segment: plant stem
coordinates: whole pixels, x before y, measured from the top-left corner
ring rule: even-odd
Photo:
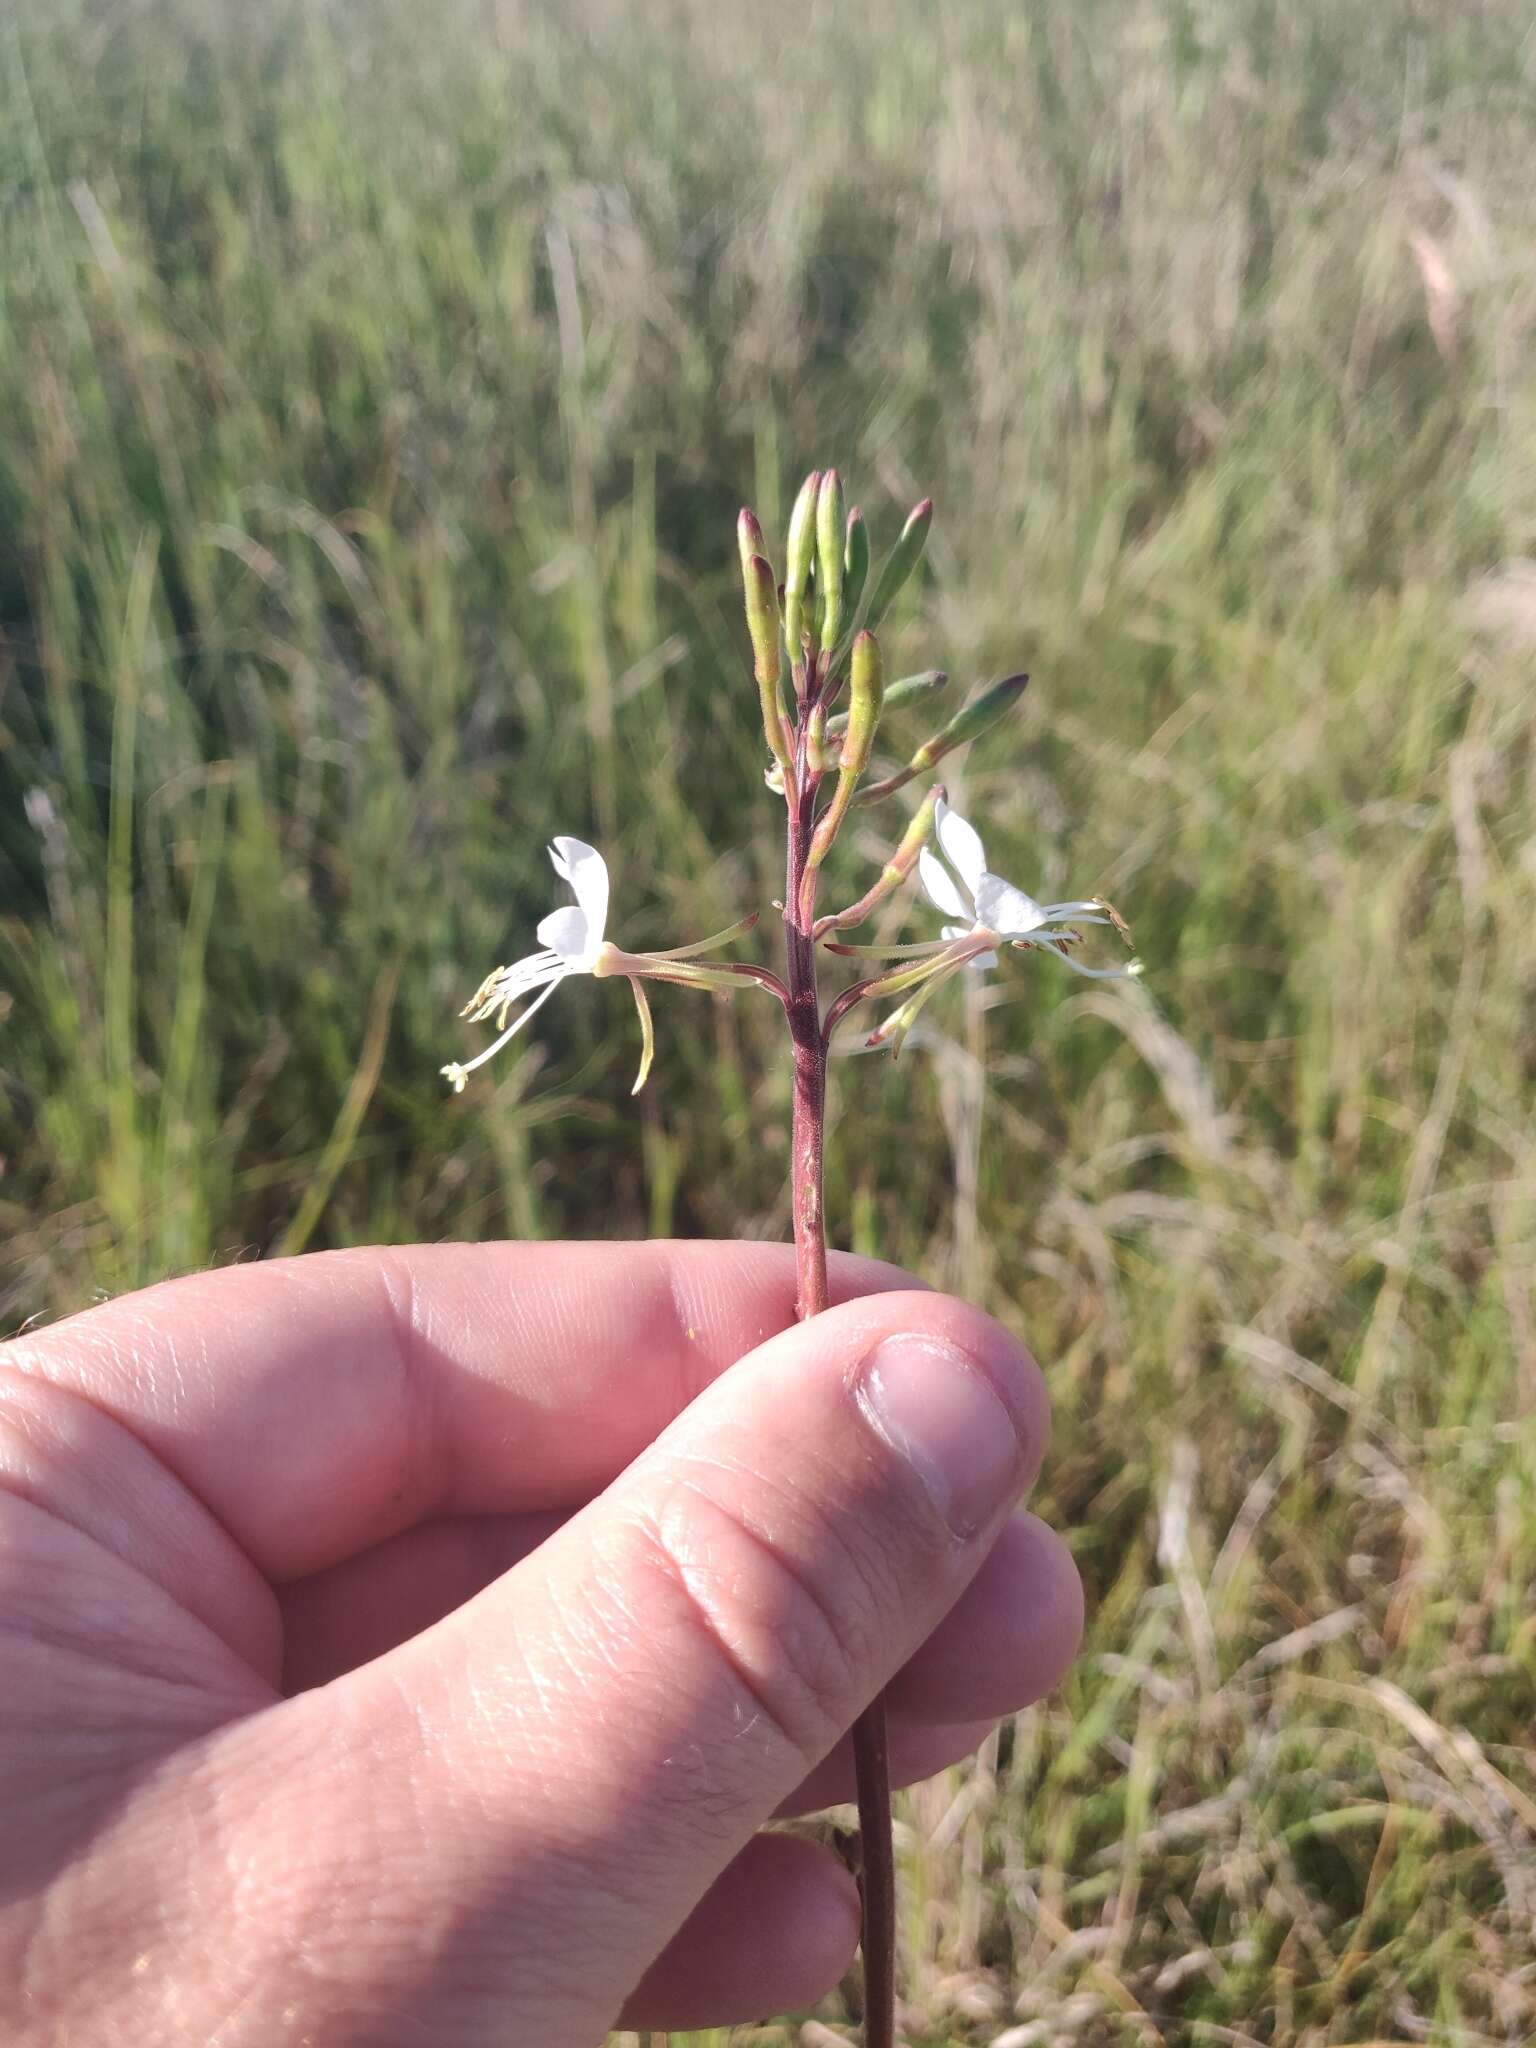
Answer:
[[[893,2048],[895,2033],[894,1997],[896,1893],[886,1706],[882,1692],[856,1720],[852,1732],[861,1846],[860,1888],[863,1912],[862,1937],[865,2048]]]
[[[787,1014],[794,1052],[792,1144],[792,1213],[797,1262],[797,1315],[804,1320],[828,1306],[824,1204],[825,1091],[827,1046],[820,1013],[813,938],[815,875],[806,869],[815,821],[816,776],[811,771],[802,727],[794,795],[788,806],[788,846],[786,888]],[[886,1709],[882,1694],[854,1722],[853,1743],[860,1828],[865,2048],[894,2048],[895,1887]]]
[[[787,1014],[794,1055],[792,1141],[792,1216],[797,1259],[797,1315],[804,1320],[828,1306],[823,1203],[826,1047],[823,1037],[810,920],[800,913],[814,812],[815,781],[802,773],[800,793],[789,815],[786,909]]]

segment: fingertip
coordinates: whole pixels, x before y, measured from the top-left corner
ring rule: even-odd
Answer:
[[[902,1288],[861,1296],[840,1311],[866,1325],[871,1334],[890,1332],[923,1339],[964,1355],[984,1377],[1011,1420],[1018,1439],[1020,1492],[1034,1485],[1050,1439],[1050,1404],[1044,1377],[1030,1350],[1005,1324],[957,1296]]]
[[[813,2005],[838,1984],[852,1962],[860,1931],[858,1885],[833,1851],[803,1836],[772,1833],[756,1836],[719,1877],[625,2002],[619,2024],[629,2030],[686,2031],[746,2022],[770,2012],[794,2011]]]
[[[893,1715],[920,1723],[946,1724],[973,1717],[1000,1718],[1034,1704],[1062,1682],[1078,1653],[1084,1628],[1084,1594],[1076,1564],[1062,1538],[1036,1516],[1020,1510],[1011,1517],[976,1576],[912,1658],[892,1680],[888,1695]]]

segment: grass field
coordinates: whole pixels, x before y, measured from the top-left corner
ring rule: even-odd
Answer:
[[[196,0],[19,0],[0,33],[0,1314],[4,1329],[182,1269],[310,1246],[490,1234],[785,1233],[787,1079],[775,1006],[659,991],[656,1077],[633,1104],[634,1019],[616,988],[557,1002],[476,1091],[449,1098],[436,1070],[478,1045],[454,1013],[551,901],[542,843],[555,830],[599,838],[622,876],[616,932],[631,945],[717,929],[776,894],[778,853],[736,595],[733,514],[749,498],[774,530],[804,467],[836,461],[884,542],[924,490],[940,507],[928,566],[892,633],[892,671],[941,664],[961,688],[1022,665],[1035,683],[955,783],[1001,870],[1046,894],[1112,894],[1150,967],[1144,988],[1094,988],[1033,960],[933,1004],[925,1046],[837,1069],[831,1234],[970,1292],[1026,1331],[1049,1371],[1059,1422],[1042,1509],[1072,1537],[1091,1596],[1090,1641],[1070,1685],[902,1809],[908,2037],[915,2044],[1503,2042],[1536,2036],[1536,749],[1536,41],[1523,0],[1038,0],[782,10],[666,0],[649,5],[306,0],[211,12]],[[825,2042],[837,2007],[738,2041]]]

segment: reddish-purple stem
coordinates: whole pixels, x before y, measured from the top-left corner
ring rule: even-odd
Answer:
[[[802,719],[798,744],[794,795],[789,799],[786,889],[787,1014],[793,1046],[792,1211],[797,1267],[797,1315],[804,1320],[828,1306],[824,1206],[825,1087],[828,1040],[820,1014],[813,938],[815,877],[806,873],[814,825],[817,780],[807,759],[806,720]],[[895,1884],[886,1709],[882,1694],[856,1720],[852,1733],[860,1826],[865,2048],[894,2048]]]
[[[797,1258],[797,1313],[803,1320],[827,1307],[827,1293],[823,1197],[826,1049],[822,1033],[813,941],[800,913],[814,812],[815,782],[802,772],[798,802],[789,812],[786,891],[787,1015],[794,1053],[792,1144],[792,1215]]]

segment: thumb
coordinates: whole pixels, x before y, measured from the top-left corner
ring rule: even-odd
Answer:
[[[958,1301],[903,1291],[852,1301],[769,1340],[704,1391],[605,1493],[485,1592],[388,1657],[313,1697],[341,1735],[323,1744],[337,1861],[319,1853],[325,1911],[356,1923],[342,1947],[361,1958],[387,1895],[387,1923],[431,1930],[416,1993],[429,2001],[437,2040],[471,2040],[496,2011],[545,2021],[545,2039],[600,2036],[643,1971],[719,1875],[933,1629],[968,1583],[1041,1457],[1047,1420],[1042,1382],[1027,1354],[999,1325]],[[414,1994],[397,1981],[390,1993],[394,2011]]]

